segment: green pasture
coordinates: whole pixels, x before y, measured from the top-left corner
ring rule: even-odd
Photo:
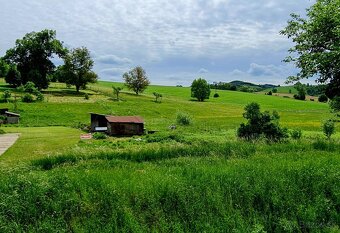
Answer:
[[[110,82],[99,82],[78,94],[63,84],[54,83],[44,92],[45,102],[27,103],[18,102],[17,108],[21,115],[20,125],[0,127],[7,133],[21,133],[20,138],[0,159],[0,232],[339,232],[340,218],[339,214],[340,204],[340,133],[334,134],[331,141],[326,141],[321,129],[321,122],[332,116],[327,104],[308,101],[301,101],[275,96],[267,96],[263,94],[226,91],[218,91],[220,98],[211,98],[201,104],[190,97],[190,87],[174,87],[150,86],[143,95],[138,96],[124,89],[120,101],[114,101]],[[236,139],[236,129],[243,120],[242,115],[244,106],[253,101],[258,102],[263,110],[277,110],[281,117],[281,125],[293,129],[303,129],[303,137],[299,140],[290,139],[281,143],[270,143],[264,140],[247,142]],[[139,115],[146,119],[146,128],[160,131],[154,134],[135,137],[109,138],[102,140],[79,140],[84,132],[78,129],[82,123],[89,124],[89,112],[119,115]],[[191,126],[178,126],[176,130],[170,130],[168,126],[176,123],[177,112],[187,112],[194,118]],[[153,91],[163,94],[162,103],[154,103]],[[0,103],[0,108],[7,107],[13,111],[14,103]],[[0,94],[9,87],[0,82]],[[84,100],[85,92],[89,94],[90,100]]]

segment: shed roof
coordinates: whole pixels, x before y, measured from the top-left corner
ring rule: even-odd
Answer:
[[[136,124],[144,123],[144,121],[142,117],[138,116],[106,116],[107,121],[111,123],[138,123]]]
[[[20,117],[20,114],[15,113],[7,111],[4,113],[8,115]]]

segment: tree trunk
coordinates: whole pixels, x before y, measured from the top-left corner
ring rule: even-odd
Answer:
[[[76,92],[79,93],[80,87],[81,86],[76,85]]]

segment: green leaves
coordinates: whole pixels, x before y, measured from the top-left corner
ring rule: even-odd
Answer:
[[[198,99],[198,101],[202,102],[203,101],[206,99],[209,99],[210,93],[210,87],[206,80],[201,78],[197,79],[196,79],[192,82],[191,89],[191,97],[194,97]]]

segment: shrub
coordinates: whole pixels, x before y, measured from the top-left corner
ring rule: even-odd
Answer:
[[[159,102],[160,103],[162,98],[162,94],[155,92],[153,92],[153,94],[155,97],[155,102]]]
[[[216,98],[220,97],[219,96],[218,92],[217,94],[216,92],[213,97]]]
[[[0,134],[5,134],[5,131],[1,129],[0,130]]]
[[[35,94],[36,96],[36,100],[41,102],[42,101],[44,100],[44,96],[41,92],[37,91]]]
[[[263,136],[268,140],[277,142],[282,140],[288,137],[287,129],[280,127],[278,122],[280,117],[276,111],[271,114],[267,111],[261,113],[259,104],[253,102],[249,104],[245,107],[245,112],[242,116],[248,120],[247,124],[242,123],[238,129],[237,132],[238,137],[248,140],[252,140],[257,139]]]
[[[319,96],[318,99],[319,102],[324,102],[324,103],[328,101],[328,97],[324,94],[323,94]]]
[[[301,139],[302,135],[302,131],[299,129],[295,129],[293,130],[292,130],[289,132],[291,137],[296,140]]]
[[[181,113],[177,113],[177,115],[176,122],[181,125],[190,125],[192,123],[192,119],[190,115],[189,114],[180,112]]]
[[[272,93],[277,93],[278,90],[275,88],[273,88],[272,91]]]
[[[31,94],[27,93],[22,97],[22,102],[29,103],[33,102],[34,100],[33,101],[33,96]]]
[[[11,94],[9,90],[5,90],[2,96],[4,100],[8,102],[11,96]]]
[[[84,98],[86,100],[90,99],[89,98],[89,97],[88,93],[85,93]]]
[[[268,95],[272,95],[272,91],[270,91],[266,94]]]
[[[330,119],[328,120],[323,123],[323,131],[325,135],[328,139],[329,141],[331,137],[335,132],[335,125],[333,120]]]
[[[107,135],[103,133],[99,132],[97,132],[92,135],[94,139],[98,140],[102,139],[106,139],[107,137]]]
[[[24,86],[24,91],[29,93],[33,94],[37,93],[37,88],[36,88],[34,83],[29,81],[30,82],[27,82]]]

